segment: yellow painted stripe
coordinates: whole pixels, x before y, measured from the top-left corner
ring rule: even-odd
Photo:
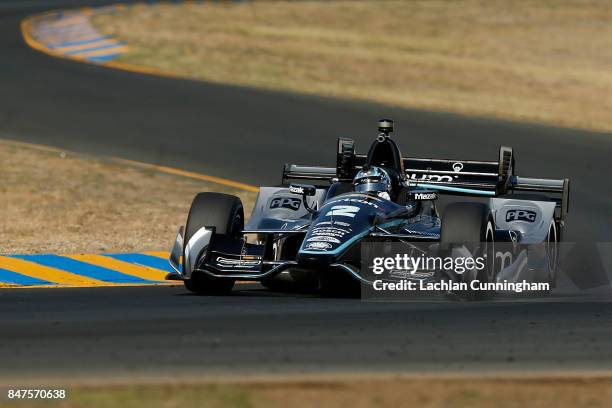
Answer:
[[[95,51],[85,52],[75,54],[82,58],[98,56],[102,56],[115,53],[127,51],[128,47],[127,45],[123,45],[115,47],[107,48]]]
[[[157,269],[129,263],[108,257],[99,255],[77,254],[73,255],[63,255],[66,257],[79,261],[95,265],[116,271],[125,274],[138,277],[143,279],[157,281],[164,281],[168,272]]]
[[[169,259],[170,253],[165,251],[147,251],[142,253],[161,258],[166,260]]]
[[[116,159],[116,161],[132,165],[137,167],[151,169],[166,173],[200,180],[233,187],[247,191],[258,192],[259,188],[255,186],[231,180],[204,174],[192,172],[175,168],[165,166],[157,165],[136,161],[124,159]]]
[[[24,275],[63,285],[96,286],[106,283],[101,281],[61,270],[37,264],[33,262],[8,257],[0,256],[0,268],[4,269]]]

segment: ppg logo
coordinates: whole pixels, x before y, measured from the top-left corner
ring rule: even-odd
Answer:
[[[273,199],[270,203],[270,209],[286,208],[295,211],[299,210],[301,204],[301,200],[297,198],[289,197],[278,197]]]
[[[506,214],[506,222],[517,221],[535,222],[536,218],[536,212],[530,210],[522,209],[514,209],[512,210],[508,210]]]

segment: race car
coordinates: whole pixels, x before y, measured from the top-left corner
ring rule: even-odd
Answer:
[[[180,226],[170,257],[170,264],[187,289],[200,294],[225,295],[230,293],[236,281],[257,281],[271,288],[285,274],[299,284],[318,290],[324,295],[332,295],[373,285],[373,280],[362,260],[366,246],[378,243],[396,243],[427,254],[455,254],[462,250],[486,260],[483,267],[458,275],[438,270],[413,271],[408,278],[414,279],[495,282],[501,279],[519,279],[527,272],[554,285],[558,263],[558,245],[563,235],[569,200],[569,179],[526,178],[514,175],[515,159],[512,148],[501,146],[497,161],[478,161],[404,157],[391,137],[394,127],[393,120],[383,119],[378,122],[378,134],[365,155],[356,153],[354,140],[338,138],[336,167],[306,166],[285,163],[280,187],[261,187],[246,227],[242,202],[237,196],[203,191],[194,198],[184,227]],[[437,202],[440,195],[459,196],[461,201],[448,203],[440,217]],[[469,293],[465,295],[474,298],[490,296],[490,292]]]

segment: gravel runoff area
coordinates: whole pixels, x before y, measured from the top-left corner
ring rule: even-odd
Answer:
[[[256,193],[182,176],[163,173],[153,166],[141,166],[108,158],[95,158],[55,149],[0,140],[0,254],[53,253],[99,253],[106,252],[169,251],[179,225],[184,225],[191,201],[199,191],[214,191],[238,195],[243,201],[246,212],[252,208]]]

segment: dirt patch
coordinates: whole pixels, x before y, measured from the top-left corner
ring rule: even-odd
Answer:
[[[44,401],[44,406],[72,408],[96,407],[100,408],[113,407],[131,408],[145,406],[151,408],[190,407],[231,408],[284,408],[288,406],[295,408],[355,407],[378,407],[382,408],[411,407],[436,408],[446,407],[461,408],[489,407],[494,408],[517,407],[607,407],[612,396],[612,380],[607,378],[513,379],[462,378],[454,379],[412,379],[390,377],[385,379],[333,381],[271,382],[240,384],[189,384],[173,385],[97,387],[77,387],[68,390],[68,400],[61,402]],[[30,402],[10,404],[18,408],[43,406]]]
[[[117,14],[96,17],[93,22],[101,31],[129,42],[130,50],[121,60],[195,78],[219,82],[375,101],[397,106],[414,107],[610,131],[612,126],[612,7],[608,0],[520,0],[474,0],[428,1],[302,1],[169,5],[126,9]]]
[[[192,198],[200,191],[215,191],[238,195],[242,199],[246,210],[250,212],[256,194],[220,185],[162,173],[154,169],[143,169],[106,159],[96,159],[63,151],[10,142],[0,141],[0,253],[7,254],[41,253],[118,252],[169,250],[179,225],[184,225]]]

